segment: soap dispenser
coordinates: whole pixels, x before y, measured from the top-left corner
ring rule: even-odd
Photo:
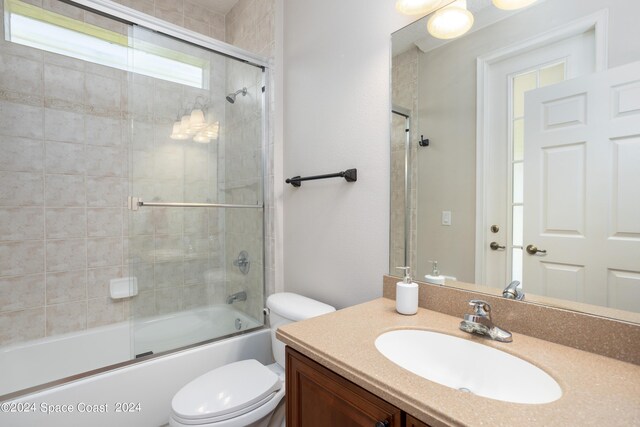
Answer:
[[[418,305],[418,285],[411,280],[410,273],[410,267],[398,267],[396,268],[405,270],[405,275],[402,282],[397,282],[396,291],[396,309],[398,313],[406,315],[413,315],[417,313]]]
[[[443,285],[445,282],[445,277],[441,275],[438,269],[438,262],[436,261],[430,261],[432,264],[432,273],[429,275],[425,275],[425,281],[428,283],[439,285]]]

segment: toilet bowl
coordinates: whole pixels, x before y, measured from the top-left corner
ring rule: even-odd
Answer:
[[[274,337],[277,328],[282,325],[336,311],[332,306],[292,293],[275,293],[266,300],[270,312],[269,316],[272,342],[272,351],[276,362],[266,366],[253,359],[239,361],[225,365],[208,372],[193,380],[177,392],[172,401],[171,415],[169,425],[173,427],[197,426],[202,427],[284,427],[285,363],[285,345]]]

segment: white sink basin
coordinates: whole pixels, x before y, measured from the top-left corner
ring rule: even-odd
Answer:
[[[562,397],[562,390],[556,381],[541,369],[519,358],[499,350],[467,340],[444,334],[420,330],[397,330],[382,334],[375,341],[376,348],[388,359],[410,372],[432,381],[458,390],[493,399],[515,403],[536,404],[550,403]]]

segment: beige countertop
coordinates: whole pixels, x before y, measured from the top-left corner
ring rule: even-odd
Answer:
[[[599,426],[640,426],[640,366],[594,354],[520,334],[513,333],[513,343],[501,343],[468,334],[458,329],[459,318],[421,308],[415,316],[403,316],[395,312],[395,301],[383,297],[373,301],[300,322],[286,325],[278,330],[277,337],[291,347],[419,419],[433,426]],[[561,386],[564,395],[558,400],[547,404],[528,405],[504,402],[467,394],[427,380],[405,370],[384,357],[375,347],[374,341],[380,334],[396,329],[421,329],[444,333],[475,341],[505,351],[530,362],[549,373]]]

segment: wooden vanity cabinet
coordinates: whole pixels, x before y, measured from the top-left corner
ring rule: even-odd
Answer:
[[[428,427],[427,425],[402,412],[401,410],[289,347],[286,347],[286,423],[288,427],[324,427],[331,426],[350,427],[360,426],[383,427]]]
[[[429,427],[428,425],[421,421],[416,419],[410,415],[406,415],[405,427]]]

